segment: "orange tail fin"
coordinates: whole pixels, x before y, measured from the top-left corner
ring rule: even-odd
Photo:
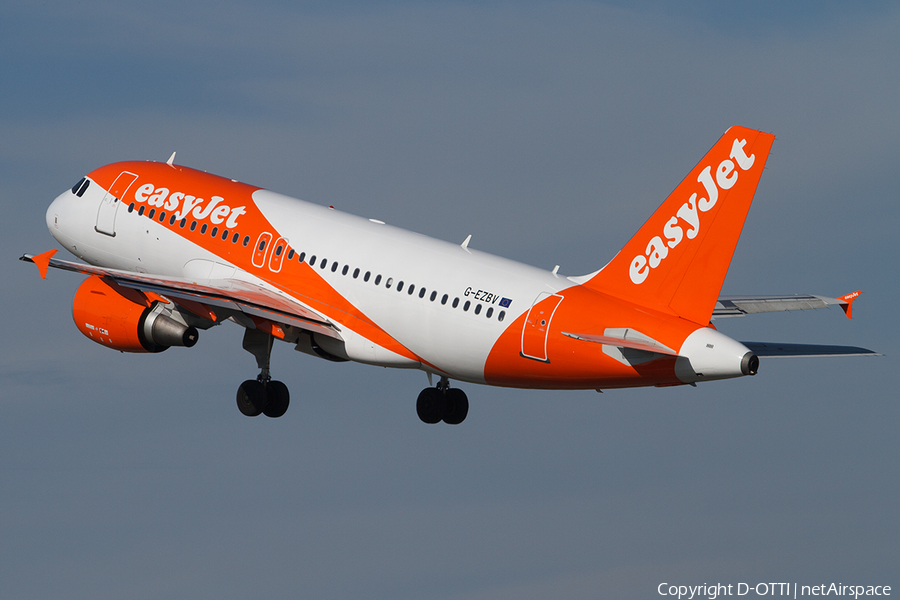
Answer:
[[[731,127],[609,264],[583,284],[589,287],[644,305],[673,311],[680,316],[702,325],[708,324],[772,144],[774,135],[740,127]]]

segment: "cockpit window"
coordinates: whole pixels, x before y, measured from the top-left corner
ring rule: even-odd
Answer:
[[[79,182],[75,184],[72,189],[72,193],[81,198],[87,189],[90,183],[90,181],[83,177]]]

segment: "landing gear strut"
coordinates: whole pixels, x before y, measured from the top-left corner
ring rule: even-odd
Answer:
[[[416,407],[419,418],[424,422],[430,424],[435,424],[441,421],[453,425],[460,424],[466,418],[469,406],[467,396],[462,390],[449,387],[449,380],[443,376],[437,386],[424,389],[418,396]]]
[[[242,414],[253,417],[262,414],[274,418],[282,416],[286,411],[289,405],[289,392],[287,386],[279,381],[272,380],[269,371],[271,351],[274,340],[273,336],[259,330],[246,329],[243,340],[243,348],[254,355],[261,372],[255,380],[244,381],[239,387],[237,393],[237,405]]]

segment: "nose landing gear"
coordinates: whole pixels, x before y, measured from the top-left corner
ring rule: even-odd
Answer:
[[[272,345],[274,340],[273,336],[259,330],[246,329],[243,341],[243,348],[256,357],[258,366],[261,371],[256,380],[246,380],[239,386],[236,399],[238,408],[242,414],[253,417],[262,414],[274,418],[282,416],[286,411],[289,405],[289,392],[287,386],[281,382],[271,379],[269,368]]]
[[[467,396],[462,390],[449,387],[449,380],[443,376],[437,386],[424,389],[418,396],[416,407],[419,418],[424,422],[430,424],[435,424],[441,421],[453,425],[462,423],[466,418],[469,406]]]

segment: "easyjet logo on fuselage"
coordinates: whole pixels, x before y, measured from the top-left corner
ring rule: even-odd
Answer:
[[[234,229],[237,225],[237,218],[246,213],[246,206],[232,207],[224,203],[225,199],[220,196],[212,196],[209,201],[183,192],[171,192],[165,187],[157,187],[150,182],[139,187],[135,192],[134,198],[137,203],[147,202],[148,205],[161,208],[168,211],[175,211],[180,208],[175,216],[179,220],[186,218],[188,214],[199,221],[207,219],[213,224],[218,225],[224,221],[227,228]]]
[[[641,284],[646,280],[652,269],[657,268],[668,255],[670,249],[674,249],[681,243],[685,236],[689,239],[694,239],[700,231],[701,221],[700,215],[709,211],[718,201],[719,189],[728,190],[734,186],[738,179],[735,161],[741,172],[751,168],[754,163],[755,155],[747,156],[744,150],[746,139],[740,140],[734,139],[729,159],[723,160],[716,169],[714,177],[711,166],[707,166],[698,174],[697,182],[702,184],[707,196],[698,198],[698,194],[694,193],[663,226],[663,236],[654,236],[649,242],[644,253],[634,257],[630,264],[629,273],[631,281],[635,284]],[[685,233],[681,220],[690,227]]]

